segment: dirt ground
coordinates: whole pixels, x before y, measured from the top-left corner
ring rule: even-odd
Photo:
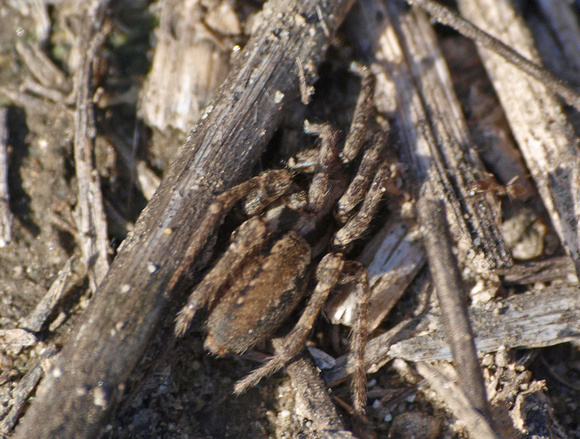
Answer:
[[[19,330],[23,319],[35,309],[69,259],[73,265],[64,295],[38,331],[26,332],[32,338],[9,339],[17,333],[0,333],[0,413],[5,417],[15,402],[14,389],[50,346],[62,347],[92,298],[77,235],[77,180],[72,146],[73,124],[72,78],[76,62],[73,56],[78,7],[75,1],[48,2],[45,28],[34,11],[34,2],[7,1],[0,5],[0,107],[6,109],[9,205],[13,217],[12,240],[0,249],[0,331]],[[296,413],[294,390],[283,371],[237,398],[231,394],[233,384],[257,366],[255,359],[244,357],[213,358],[203,351],[203,331],[200,325],[179,341],[171,336],[173,317],[180,304],[174,304],[133,379],[127,385],[126,395],[102,438],[265,438],[316,437],[308,421]],[[141,160],[155,179],[159,179],[186,134],[168,130],[163,134],[149,127],[138,115],[139,94],[150,68],[159,6],[143,0],[113,1],[105,23],[109,32],[95,68],[96,135],[94,162],[101,185],[107,218],[112,258],[148,200],[136,183],[135,169],[131,169],[131,160]],[[449,411],[432,395],[422,378],[410,366],[394,361],[369,377],[368,427],[378,437],[412,437],[439,438],[466,437]],[[580,351],[574,342],[539,350],[509,352],[508,361],[531,373],[528,382],[546,380],[547,409],[560,424],[542,437],[559,437],[562,430],[570,437],[580,437]],[[356,79],[345,70],[337,70],[355,50],[342,41],[329,50],[331,59],[320,69],[323,80],[316,91],[313,113],[344,129],[349,120],[333,107],[315,104],[329,94],[347,94]],[[37,44],[65,81],[51,88],[40,83],[31,65],[16,48],[18,41]],[[345,328],[335,329],[322,317],[311,338],[338,357],[350,330]],[[379,332],[385,331],[414,313],[410,308],[418,304],[419,284],[393,310]],[[349,388],[346,383],[331,390],[348,425]],[[223,2],[239,7],[241,20],[246,19],[261,7],[258,1]],[[500,367],[491,353],[486,359],[491,376]],[[262,167],[279,162],[278,155],[263,158]],[[213,10],[221,1],[201,1],[205,10]],[[356,96],[346,96],[341,105],[352,109]],[[242,45],[247,37],[243,31],[233,39]],[[268,345],[258,346],[256,352],[268,352]],[[456,38],[440,28],[442,38]],[[38,34],[47,31],[43,40]],[[338,102],[335,95],[329,101]]]

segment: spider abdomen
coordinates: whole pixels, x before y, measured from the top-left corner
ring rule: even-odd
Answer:
[[[208,334],[205,343],[205,348],[218,355],[229,353],[241,353],[270,336],[294,309],[303,295],[307,269],[310,263],[311,253],[310,247],[305,239],[295,232],[289,232],[274,244],[268,254],[247,263],[242,272],[232,281],[228,291],[215,306],[207,321]]]

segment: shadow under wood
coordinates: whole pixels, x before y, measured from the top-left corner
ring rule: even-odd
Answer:
[[[8,143],[10,150],[8,151],[9,157],[8,169],[9,175],[8,181],[10,197],[10,209],[15,216],[24,227],[35,237],[40,234],[40,228],[33,220],[33,214],[31,210],[31,199],[23,187],[23,177],[21,172],[25,162],[29,155],[29,147],[26,138],[29,134],[29,130],[26,123],[24,110],[14,107],[10,107],[8,113],[8,130],[9,134]]]

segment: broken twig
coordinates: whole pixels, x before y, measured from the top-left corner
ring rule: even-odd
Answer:
[[[9,204],[8,171],[8,132],[7,128],[8,124],[8,110],[3,107],[0,110],[0,247],[6,246],[12,239],[12,227],[13,219]]]
[[[34,332],[39,332],[45,324],[46,320],[54,310],[54,308],[59,302],[65,289],[67,281],[71,274],[71,259],[69,259],[63,268],[59,272],[55,280],[45,295],[37,305],[32,313],[19,321],[19,327]]]
[[[452,352],[456,370],[464,391],[475,408],[485,415],[489,415],[489,408],[487,400],[483,377],[474,343],[473,334],[467,310],[466,292],[462,282],[459,266],[453,251],[453,243],[448,228],[444,204],[430,199],[420,199],[417,203],[417,209],[424,240],[430,272],[434,282],[446,335]]]
[[[580,288],[576,285],[565,285],[539,289],[499,301],[491,307],[471,307],[470,312],[476,348],[480,355],[506,348],[534,349],[563,343],[578,339],[580,335]],[[442,360],[451,361],[453,358],[445,337],[445,333],[438,314],[431,312],[403,322],[387,332],[369,341],[365,353],[365,366],[371,374],[395,357],[414,362]],[[335,367],[325,370],[324,379],[331,384],[339,383],[354,371],[346,355],[336,359]]]

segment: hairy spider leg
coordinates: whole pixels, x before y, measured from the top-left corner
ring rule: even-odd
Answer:
[[[316,277],[318,282],[302,315],[295,327],[283,340],[276,356],[241,380],[235,385],[235,392],[240,393],[279,370],[302,350],[317,317],[323,308],[328,296],[336,284],[340,275],[344,271],[353,274],[355,278],[357,299],[357,323],[353,329],[353,335],[351,339],[351,351],[355,365],[355,371],[352,383],[354,413],[362,416],[366,402],[366,373],[364,367],[364,352],[367,336],[367,311],[370,292],[368,281],[368,274],[362,264],[350,261],[345,264],[343,252],[349,244],[360,237],[367,228],[385,191],[392,172],[388,164],[384,163],[379,166],[369,190],[366,194],[359,212],[342,228],[338,231],[333,240],[334,253],[327,254],[319,264]],[[384,144],[384,136],[377,139]]]
[[[231,243],[224,254],[189,296],[187,304],[180,310],[176,317],[175,332],[176,336],[183,336],[187,331],[197,311],[201,308],[212,303],[218,292],[230,279],[231,274],[237,272],[248,256],[259,250],[267,237],[268,231],[267,225],[259,216],[244,222],[234,233]]]
[[[357,317],[353,326],[350,341],[350,352],[351,360],[354,364],[354,371],[351,383],[351,391],[353,398],[353,406],[355,414],[360,417],[364,415],[367,397],[366,384],[366,370],[364,364],[364,354],[367,342],[368,334],[368,304],[370,297],[369,277],[366,268],[359,262],[353,261],[349,261],[345,264],[344,271],[350,273],[354,276],[357,310],[356,308]]]
[[[179,270],[175,272],[170,282],[170,286],[178,282],[185,269],[191,267],[205,246],[208,239],[222,223],[226,215],[236,203],[254,191],[262,191],[268,193],[269,197],[264,197],[268,203],[281,196],[287,191],[292,181],[292,173],[285,169],[265,171],[265,172],[220,194],[209,207],[206,216],[202,222],[200,227],[189,246]],[[201,289],[196,288],[189,297],[188,302],[177,315],[175,333],[179,336],[184,335],[188,328],[198,309],[206,305],[215,296],[215,290],[209,287],[202,281]],[[250,245],[246,248],[242,247],[241,251],[245,251],[248,255],[254,248]],[[257,228],[254,233],[259,234],[261,229]],[[259,210],[258,206],[254,208],[255,212]],[[255,241],[259,241],[257,234]]]
[[[327,124],[318,125],[312,124],[308,124],[308,129],[310,133],[318,133],[321,143],[316,170],[309,188],[308,195],[308,212],[317,212],[321,210],[328,197],[330,178],[337,163],[339,154],[338,143],[338,131]]]
[[[376,83],[376,76],[367,70],[364,70],[361,86],[361,90],[359,94],[349,131],[343,148],[340,154],[341,161],[345,164],[349,163],[357,157],[364,144],[370,119],[373,112],[375,87]]]
[[[348,188],[338,201],[335,211],[335,217],[341,224],[345,224],[352,215],[352,213],[364,198],[365,194],[380,163],[383,158],[382,153],[385,148],[387,135],[383,130],[374,135],[370,147],[366,149],[356,175],[351,182]]]
[[[331,244],[331,248],[345,252],[351,244],[362,236],[366,231],[378,208],[379,204],[383,197],[393,172],[389,163],[383,162],[379,167],[368,190],[365,195],[359,210],[343,227],[336,232]]]

